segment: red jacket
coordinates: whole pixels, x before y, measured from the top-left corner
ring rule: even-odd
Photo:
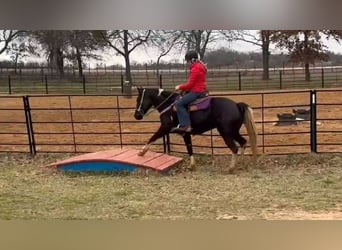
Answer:
[[[180,90],[194,92],[198,93],[206,90],[206,76],[207,70],[204,64],[203,63],[198,61],[190,65],[190,73],[189,77],[188,82],[180,85],[179,88]]]

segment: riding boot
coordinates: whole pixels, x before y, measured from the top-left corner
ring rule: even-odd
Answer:
[[[191,126],[180,127],[179,124],[178,126],[171,129],[171,132],[178,133],[190,133],[192,130]]]

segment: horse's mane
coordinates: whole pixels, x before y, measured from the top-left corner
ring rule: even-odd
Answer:
[[[176,99],[179,94],[173,91],[163,90],[160,92],[160,96],[157,97],[158,101],[158,105],[161,105],[159,109],[158,107],[159,111],[160,111],[166,108],[174,103]],[[157,89],[158,91],[162,89]]]
[[[164,89],[161,93],[162,96],[166,98],[173,94],[176,96],[178,96],[178,94],[177,93],[165,90]]]

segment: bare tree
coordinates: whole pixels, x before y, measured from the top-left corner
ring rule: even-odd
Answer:
[[[19,30],[1,30],[0,33],[0,54],[1,54],[6,51],[10,43],[17,37],[25,31]]]
[[[124,57],[125,61],[125,76],[127,81],[132,85],[132,79],[130,61],[130,53],[140,46],[144,46],[149,40],[151,34],[151,30],[113,30],[111,31],[104,31],[100,32],[100,38],[107,43],[108,46],[114,49],[116,53]],[[130,86],[127,90],[129,95],[131,92]]]
[[[342,31],[338,30],[283,30],[278,32],[275,38],[277,42],[277,47],[287,49],[289,53],[289,58],[291,62],[298,63],[303,63],[305,70],[305,80],[310,82],[310,69],[309,71],[310,64],[314,64],[318,60],[323,61],[327,61],[329,57],[328,56],[327,46],[323,42],[322,38],[325,36],[327,39],[332,38],[339,42],[342,36]]]
[[[157,30],[152,32],[151,41],[153,45],[157,47],[160,53],[159,54],[157,60],[157,75],[159,75],[159,70],[161,58],[169,54],[172,49],[178,47],[182,45],[182,41],[180,38],[182,37],[182,33],[181,31],[173,30]]]
[[[184,43],[186,50],[196,50],[199,54],[201,59],[204,60],[205,54],[208,44],[212,43],[214,41],[218,38],[216,33],[212,30],[184,30],[182,35]],[[184,45],[183,48],[184,50]]]
[[[10,56],[14,65],[15,74],[17,71],[18,64],[22,58],[29,57],[30,55],[34,55],[37,56],[38,54],[36,51],[36,47],[32,42],[27,32],[23,32],[14,39],[8,47],[6,51],[6,54]]]
[[[102,48],[105,44],[97,42],[96,37],[95,39],[94,31],[80,30],[72,30],[67,35],[67,40],[70,46],[68,51],[66,57],[77,64],[79,74],[79,78],[83,76],[83,58],[93,58],[97,59],[101,57],[94,53],[96,51]]]
[[[261,48],[262,52],[263,70],[262,80],[269,80],[269,69],[270,49],[270,45],[277,31],[273,30],[259,30],[257,33],[253,34],[253,33],[249,31],[241,30],[232,31],[222,30],[221,32],[228,41],[235,41],[233,40],[241,41],[252,44]]]
[[[69,46],[68,35],[71,31],[49,30],[38,30],[31,32],[32,37],[40,44],[46,55],[49,67],[56,69],[60,76],[64,76],[64,60],[66,56],[67,47]]]
[[[18,61],[20,57],[32,55],[39,56],[42,51],[45,54],[48,62],[49,67],[56,70],[61,76],[64,74],[64,62],[66,59],[72,61],[77,62],[79,73],[79,77],[83,75],[82,57],[91,58],[99,58],[93,52],[104,45],[97,42],[93,35],[93,31],[81,31],[65,30],[61,31],[57,30],[37,30],[35,31],[27,31],[18,35],[8,50],[8,52],[14,62]]]

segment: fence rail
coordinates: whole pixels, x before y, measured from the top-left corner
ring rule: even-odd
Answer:
[[[11,74],[3,71],[0,75],[0,93],[11,94],[122,94],[125,86],[124,75],[119,71],[110,71],[86,73],[81,77],[74,73],[66,72],[62,77],[54,73],[42,72],[20,72],[15,74]],[[255,69],[239,69],[235,70],[229,69],[210,69],[207,74],[207,82],[210,90],[215,91],[278,89],[307,88],[319,88],[342,87],[342,67],[337,67],[325,68],[311,68],[310,72],[311,80],[306,82],[305,77],[304,70],[300,68],[275,68],[270,70],[270,80],[262,80],[262,71]],[[147,87],[156,86],[162,87],[166,89],[173,89],[175,85],[186,81],[188,75],[188,71],[184,70],[171,71],[163,70],[158,73],[154,70],[148,70],[144,71],[133,71],[132,75],[134,84]]]
[[[0,96],[0,152],[28,152],[32,154],[47,152],[67,152],[72,153],[89,152],[116,147],[141,147],[156,130],[159,126],[159,118],[156,112],[152,113],[142,121],[134,120],[133,115],[135,108],[135,98],[129,98],[123,95],[85,95],[48,95]],[[215,94],[221,96],[228,97],[236,101],[242,101],[247,103],[253,108],[259,137],[258,139],[259,151],[268,154],[281,154],[315,152],[342,152],[342,89],[322,89],[318,90],[307,90],[268,92],[236,92],[228,94]],[[215,129],[193,139],[194,152],[201,154],[225,154],[230,153]],[[170,135],[157,142],[153,147],[157,151],[186,153],[181,136]],[[283,125],[279,123],[278,115],[293,113],[293,109],[306,109],[309,113],[309,118],[299,121],[293,121],[294,125]],[[246,131],[242,128],[241,132],[246,136]]]

